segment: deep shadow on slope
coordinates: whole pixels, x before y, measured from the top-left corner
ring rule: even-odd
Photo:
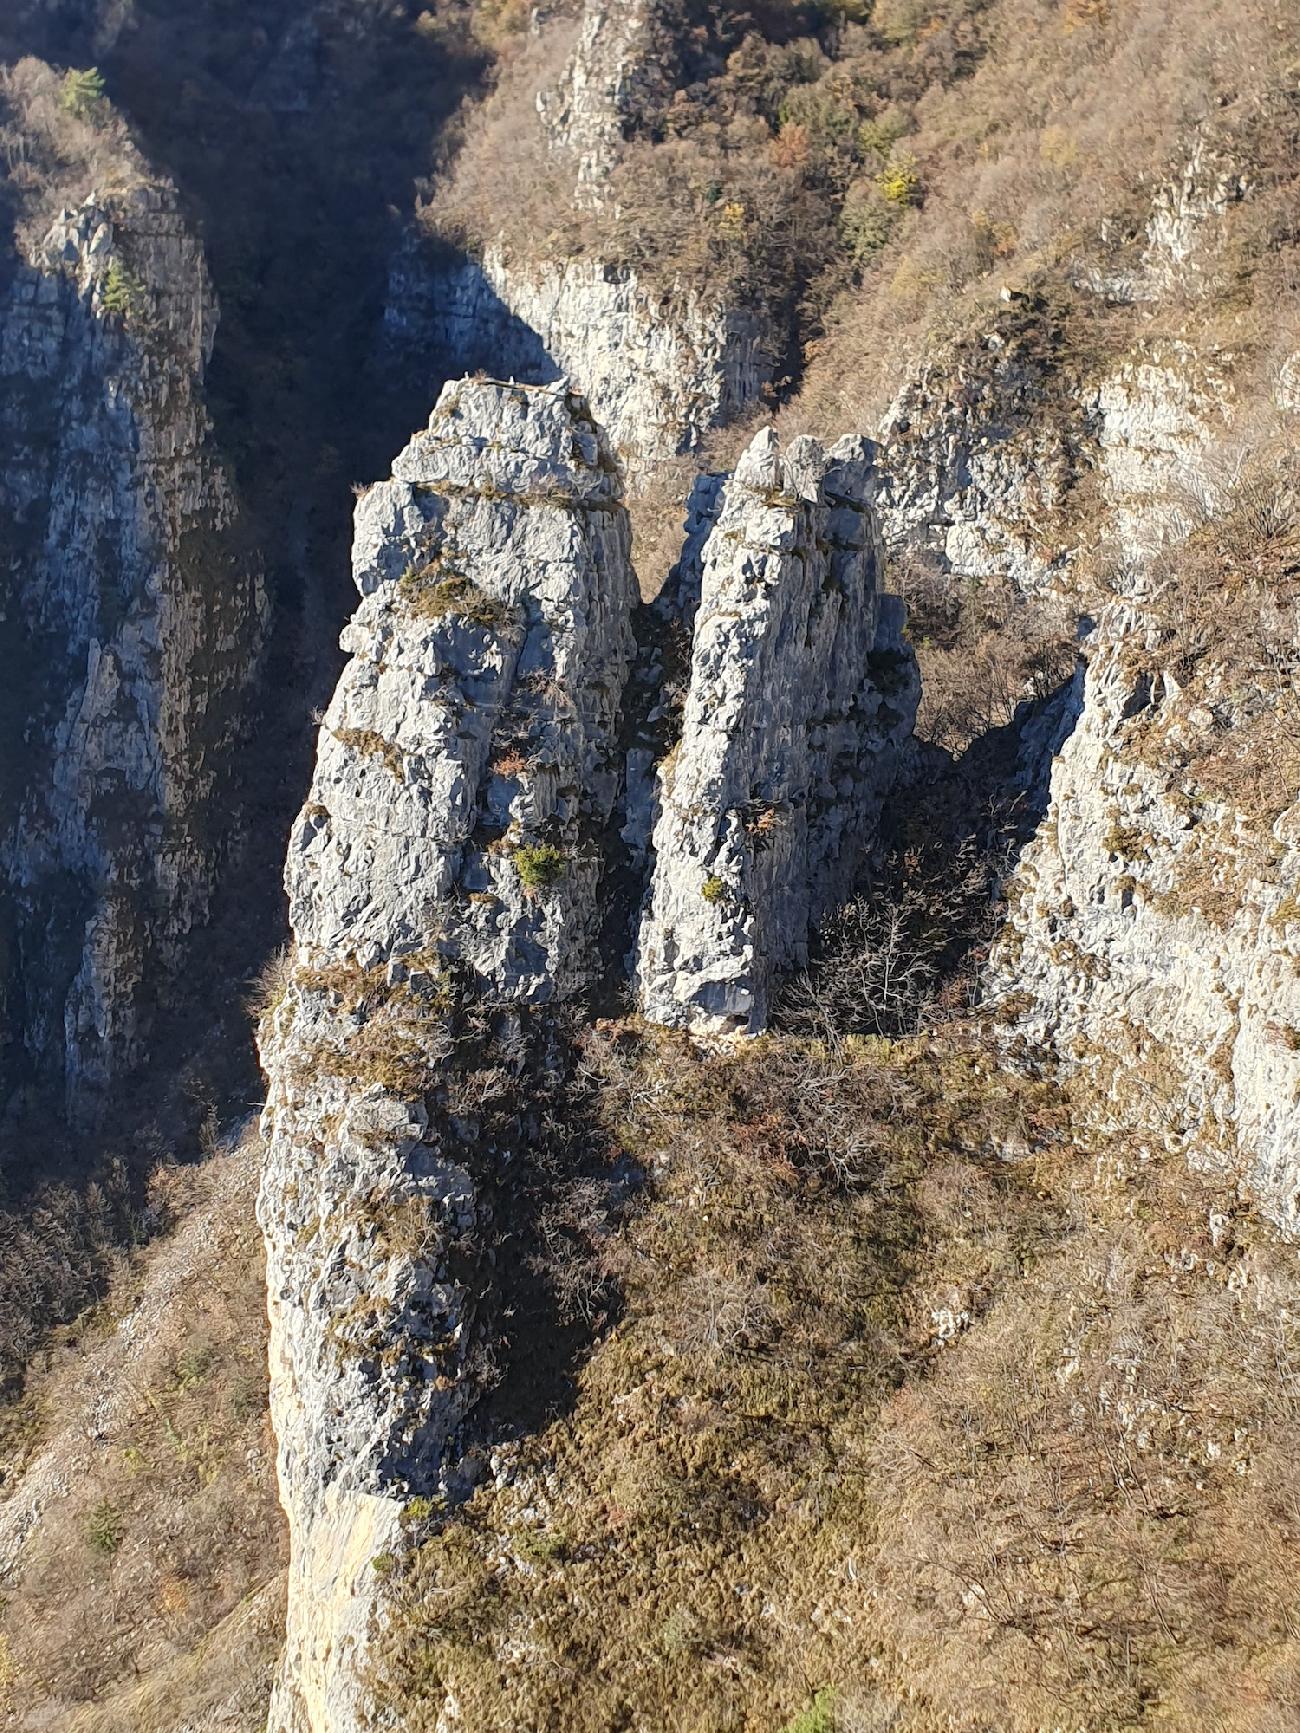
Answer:
[[[1078,720],[1083,696],[1078,670],[1046,697],[1020,704],[1012,721],[976,737],[958,757],[918,738],[884,815],[877,843],[855,896],[824,922],[811,947],[809,966],[785,979],[774,1005],[774,1025],[780,1030],[835,1041],[849,1034],[902,1038],[970,1010],[980,1000],[984,965],[1005,916],[1003,889],[1046,813],[1052,764]]]

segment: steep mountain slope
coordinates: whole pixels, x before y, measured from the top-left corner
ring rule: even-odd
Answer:
[[[275,1499],[266,1393],[263,1257],[252,1209],[261,1154],[251,1136],[196,1170],[162,1169],[155,1177],[151,1204],[165,1231],[146,1254],[119,1261],[106,1302],[51,1344],[19,1407],[5,1415],[0,1550],[6,1592],[0,1615],[0,1724],[7,1729],[57,1727],[89,1733],[182,1733],[185,1728],[262,1725],[283,1627],[284,1526]]]
[[[24,9],[19,48],[103,61],[110,95],[25,62],[4,85],[14,250],[1,326],[15,675],[0,706],[11,951],[5,963],[23,1157],[66,1106],[141,1163],[206,1109],[242,982],[274,933],[285,831],[292,953],[264,982],[264,1229],[280,1491],[291,1529],[286,1645],[269,1713],[275,1733],[500,1726],[1006,1733],[1177,1727],[1271,1733],[1296,1721],[1295,1277],[1297,472],[1297,18],[1282,4],[1006,0],[788,7],[593,0],[576,14],[364,0],[119,7],[58,0]],[[166,1475],[113,1479],[86,1528],[34,1497],[88,1460],[65,1430],[0,1503],[22,1544],[6,1582],[0,1693],[14,1727],[261,1723],[267,1675],[189,1699],[207,1655],[267,1632],[280,1556],[270,1520],[247,1530],[241,1610],[223,1578],[209,1617],[174,1599]],[[16,1368],[57,1300],[75,1305],[141,1214],[125,1169],[100,1191],[0,1219]],[[153,1597],[120,1640],[33,1637],[88,1548],[103,1559],[92,1606]],[[392,468],[357,498],[345,661],[347,481]],[[211,1055],[171,1006],[213,1003]]]
[[[94,1124],[104,1092],[150,1050],[149,1005],[168,999],[190,930],[205,921],[218,867],[235,828],[230,786],[258,669],[266,612],[258,559],[240,538],[236,508],[202,397],[217,315],[201,254],[166,184],[153,184],[124,137],[108,158],[118,188],[66,210],[8,275],[3,325],[4,559],[11,589],[5,612],[6,659],[15,674],[5,706],[2,868],[6,880],[5,1097],[27,1084],[50,1090],[75,1125]],[[35,133],[32,150],[80,152],[87,178],[104,128],[91,96],[84,116],[67,112],[53,74],[28,62],[9,86],[10,111]],[[25,221],[42,227],[45,215],[26,208]]]

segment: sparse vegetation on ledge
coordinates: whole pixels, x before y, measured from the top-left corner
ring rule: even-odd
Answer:
[[[520,843],[511,850],[511,858],[521,882],[528,893],[535,895],[557,883],[565,873],[567,862],[563,851],[554,845],[545,843],[531,844]]]
[[[398,581],[399,595],[417,617],[428,620],[450,617],[462,619],[485,630],[500,630],[510,622],[512,612],[498,598],[491,596],[466,575],[448,570],[439,559],[421,566],[408,568]]]

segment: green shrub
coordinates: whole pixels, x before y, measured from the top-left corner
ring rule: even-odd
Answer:
[[[78,119],[97,125],[102,124],[107,110],[106,87],[102,76],[96,66],[83,70],[70,69],[65,76],[60,93],[60,104],[65,111]]]
[[[106,313],[126,319],[140,311],[144,301],[143,285],[115,256],[110,262],[100,294],[101,304]]]
[[[910,128],[909,118],[897,107],[891,106],[879,114],[860,123],[857,136],[859,148],[864,158],[876,157],[883,163],[889,159],[893,146]]]
[[[417,1495],[409,1499],[403,1507],[400,1518],[401,1525],[406,1528],[423,1526],[431,1522],[443,1513],[445,1506],[442,1495]]]
[[[723,900],[726,892],[726,886],[724,881],[718,874],[711,874],[705,880],[701,889],[701,895],[707,903],[716,904]]]
[[[840,218],[840,233],[845,248],[855,264],[863,264],[886,247],[899,222],[900,210],[896,204],[891,204],[873,180],[855,182],[847,194]]]
[[[521,844],[513,850],[512,859],[526,892],[535,893],[556,883],[564,874],[566,863],[565,856],[559,848],[549,844]]]
[[[782,1733],[835,1733],[835,1692],[828,1686],[816,1692],[810,1704],[787,1723]]]
[[[124,1534],[124,1524],[120,1513],[110,1500],[105,1499],[100,1502],[90,1514],[86,1524],[86,1538],[92,1549],[106,1556],[112,1556],[120,1547]]]

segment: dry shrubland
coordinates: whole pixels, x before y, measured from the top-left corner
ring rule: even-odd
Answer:
[[[395,1613],[376,1674],[377,1697],[413,1732],[436,1725],[448,1689],[472,1725],[665,1728],[974,1730],[1028,1733],[1056,1724],[1092,1733],[1151,1724],[1261,1730],[1289,1725],[1300,1702],[1299,1489],[1290,1450],[1300,1367],[1297,1266],[1222,1186],[1132,1139],[1079,1133],[1086,1102],[1005,1072],[969,1024],[922,1038],[814,1043],[781,1036],[713,1055],[663,1031],[603,1024],[586,1047],[612,1143],[644,1164],[648,1189],[601,1255],[623,1298],[618,1318],[582,1368],[572,1403],[533,1435],[496,1446],[507,1473],[456,1510],[412,1510],[406,1555],[385,1560]]]
[[[1132,748],[1141,759],[1173,773],[1189,801],[1226,802],[1237,820],[1263,834],[1294,801],[1300,773],[1300,477],[1288,441],[1250,438],[1240,463],[1232,466],[1212,498],[1189,502],[1190,528],[1187,538],[1159,555],[1135,587],[1122,573],[1116,586],[1136,611],[1143,630],[1128,653],[1136,689],[1149,695],[1132,720]],[[1178,689],[1179,703],[1171,708],[1158,702],[1166,681]]]
[[[883,0],[873,6],[682,5],[669,17],[674,58],[623,113],[624,138],[597,207],[572,198],[573,164],[549,146],[533,95],[556,84],[574,36],[571,18],[549,26],[541,44],[507,54],[494,95],[470,116],[425,214],[435,229],[470,247],[499,239],[524,260],[586,252],[765,305],[785,330],[796,329],[807,371],[790,417],[811,432],[874,424],[920,343],[965,332],[1003,283],[1023,284],[1050,274],[1102,278],[1137,261],[1155,187],[1182,170],[1191,138],[1230,155],[1252,194],[1225,260],[1229,277],[1254,271],[1298,160],[1288,71],[1300,53],[1300,24],[1281,1],[1146,0],[1127,5],[1079,0],[937,0],[925,7]]]
[[[0,198],[18,227],[18,238],[25,251],[31,251],[60,206],[79,203],[92,188],[102,201],[121,196],[148,179],[146,168],[121,118],[105,99],[90,105],[70,104],[65,78],[44,62],[28,57],[0,67]]]
[[[11,1562],[0,1609],[0,1727],[59,1726],[81,1733],[162,1733],[196,1724],[260,1726],[279,1640],[284,1540],[275,1489],[267,1405],[264,1276],[253,1202],[258,1166],[256,1138],[234,1153],[214,1156],[202,1169],[170,1170],[168,1206],[179,1225],[133,1262],[122,1259],[103,1303],[49,1341],[30,1368],[23,1397],[4,1412],[0,1556]]]

